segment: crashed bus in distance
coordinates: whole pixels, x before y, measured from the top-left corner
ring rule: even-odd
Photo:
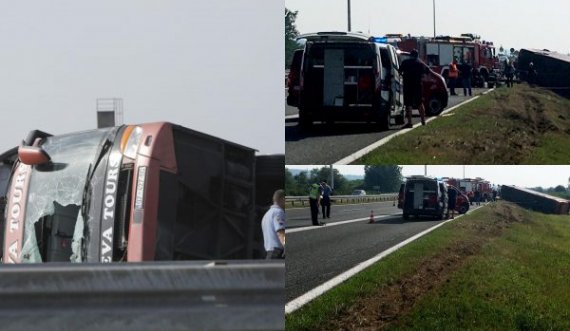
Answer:
[[[271,196],[256,200],[255,191],[266,193],[283,187],[284,155],[256,156],[255,150],[174,124],[162,122],[137,125],[129,125],[54,136],[33,130],[20,147],[0,155],[0,207],[5,208],[0,220],[4,232],[2,249],[3,263],[76,262],[97,262],[171,260],[251,259],[264,256],[263,244],[257,219],[261,210],[270,205]],[[256,173],[263,173],[264,182],[256,182]],[[274,171],[277,161],[282,162],[281,172]],[[275,186],[266,189],[267,182]]]

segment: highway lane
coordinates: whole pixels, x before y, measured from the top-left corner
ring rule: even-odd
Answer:
[[[370,212],[372,204],[345,206],[334,206],[337,210],[335,217],[330,219],[331,224],[323,227],[311,227],[311,231],[300,231],[287,234],[286,287],[287,301],[294,299],[337,275],[391,247],[437,224],[442,221],[431,219],[411,219],[405,222],[401,216],[401,211],[389,203],[382,202],[374,209],[377,220],[371,225],[366,220],[333,226],[335,222],[366,217]],[[308,211],[303,209],[293,210],[287,209],[287,216],[288,227],[293,228],[299,223],[310,224]]]
[[[388,131],[378,132],[376,124],[338,122],[331,126],[317,122],[314,123],[310,133],[300,132],[297,119],[294,118],[285,120],[286,154],[286,164],[331,164],[381,139],[393,134],[399,130],[398,127],[393,125],[391,130]],[[448,108],[452,107],[470,98],[462,95],[450,96]],[[294,116],[298,114],[298,109],[285,105],[285,116]],[[414,109],[413,123],[420,123],[419,113]],[[478,95],[488,90],[487,89],[473,89],[473,96]],[[462,92],[458,88],[458,92]]]
[[[397,214],[401,213],[401,210],[394,206],[392,201],[385,201],[379,202],[361,204],[335,205],[331,206],[331,219],[323,219],[321,214],[319,214],[319,221],[330,224],[351,219],[366,218],[370,216],[370,212],[374,210],[374,216],[377,217]],[[286,210],[287,218],[287,229],[290,229],[311,226],[310,208],[289,208]]]

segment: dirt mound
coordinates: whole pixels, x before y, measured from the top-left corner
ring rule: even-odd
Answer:
[[[400,317],[407,313],[426,293],[435,289],[448,280],[455,270],[459,269],[470,256],[477,254],[486,242],[499,235],[514,222],[525,222],[526,218],[522,209],[512,204],[502,202],[486,207],[492,209],[491,217],[484,219],[471,219],[459,220],[453,225],[467,231],[469,240],[453,242],[440,253],[432,257],[424,259],[419,265],[416,271],[394,282],[382,287],[373,295],[359,300],[336,319],[323,327],[324,330],[378,330],[398,321]]]
[[[520,85],[513,89],[502,88],[485,96],[488,100],[484,106],[471,110],[467,113],[461,115],[462,123],[468,124],[469,130],[462,124],[452,133],[418,137],[414,143],[416,148],[428,148],[435,155],[442,151],[446,153],[452,152],[457,154],[457,159],[463,159],[467,163],[487,163],[518,164],[544,141],[546,133],[570,133],[570,108],[567,100],[549,91],[538,88],[531,88],[526,85]]]

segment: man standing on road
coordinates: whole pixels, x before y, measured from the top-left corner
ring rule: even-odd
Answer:
[[[267,253],[266,259],[285,259],[285,213],[284,209],[285,205],[285,194],[284,190],[276,190],[273,195],[273,204],[269,210],[265,214],[262,220],[262,229],[264,240],[264,246]]]
[[[448,73],[450,95],[457,95],[455,91],[456,83],[457,80],[459,76],[459,71],[457,65],[457,61],[455,58],[450,65]]]
[[[418,109],[420,114],[422,125],[425,125],[425,109],[422,100],[422,77],[429,72],[429,68],[418,58],[418,51],[414,49],[410,52],[411,58],[403,61],[398,72],[403,75],[404,93],[404,103],[406,107],[406,111],[407,123],[401,128],[410,128],[413,126],[412,121],[412,109]]]
[[[330,218],[330,208],[331,210],[330,196],[332,192],[332,190],[330,186],[328,186],[327,181],[323,180],[321,183],[322,198],[321,202],[323,219],[328,218]]]
[[[450,213],[451,211],[451,219],[454,219],[454,217],[456,206],[457,193],[456,189],[452,188],[449,188],[448,193],[448,207],[447,218],[449,218],[450,217]]]
[[[317,226],[323,225],[326,223],[322,223],[318,221],[319,207],[321,192],[320,185],[315,183],[310,186],[309,193],[309,199],[311,215],[312,225]]]
[[[472,67],[468,62],[464,61],[463,62],[459,67],[459,70],[461,75],[461,79],[463,88],[464,96],[467,96],[467,91],[469,94],[469,96],[472,96],[472,89],[471,85],[472,73],[473,68]]]
[[[476,190],[475,193],[475,200],[476,206],[480,206],[481,196],[481,192],[478,190]]]

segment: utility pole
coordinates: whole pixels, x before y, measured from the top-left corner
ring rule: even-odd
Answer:
[[[331,189],[335,190],[334,189],[334,175],[333,166],[331,163],[330,168],[330,183],[331,183],[330,185]]]
[[[348,21],[348,32],[352,31],[351,30],[351,0],[347,0],[347,5]]]
[[[427,165],[424,165],[424,176],[428,177],[427,176]]]
[[[434,35],[434,39],[436,36],[436,11],[435,0],[433,0],[433,25]]]
[[[465,176],[465,165],[463,165],[463,178],[467,178]]]

